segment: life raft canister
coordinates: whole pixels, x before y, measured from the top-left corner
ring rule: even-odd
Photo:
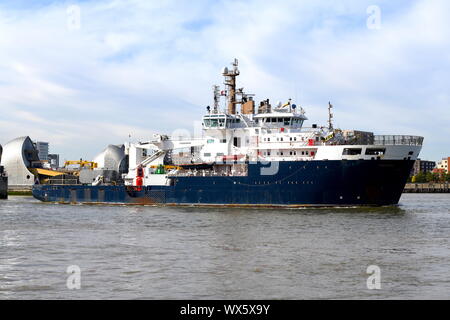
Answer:
[[[143,169],[142,167],[138,167],[136,173],[136,175],[135,184],[137,188],[136,189],[137,191],[141,191],[142,190],[143,182],[143,175],[144,177]]]

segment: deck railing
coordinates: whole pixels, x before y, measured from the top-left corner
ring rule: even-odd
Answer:
[[[395,135],[375,135],[374,138],[374,145],[408,145],[421,146],[423,143],[424,138],[419,136],[415,136]]]
[[[78,179],[49,179],[48,182],[48,184],[55,185],[75,185],[80,184]]]

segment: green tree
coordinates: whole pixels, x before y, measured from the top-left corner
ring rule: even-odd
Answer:
[[[424,183],[428,180],[426,180],[426,176],[423,172],[419,172],[415,177],[415,182],[418,183]]]

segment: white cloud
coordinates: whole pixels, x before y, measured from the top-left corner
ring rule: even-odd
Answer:
[[[64,158],[92,157],[108,144],[126,142],[131,131],[136,138],[143,139],[155,132],[171,132],[177,128],[192,128],[194,121],[200,118],[206,105],[211,104],[211,85],[223,83],[219,71],[236,57],[240,60],[241,77],[240,84],[261,99],[269,98],[273,101],[298,98],[312,122],[325,122],[327,101],[334,101],[337,122],[343,127],[374,130],[384,133],[400,133],[426,135],[427,143],[423,156],[437,159],[449,152],[450,143],[443,138],[450,116],[448,84],[450,68],[449,43],[450,22],[445,16],[450,8],[450,4],[444,0],[398,1],[378,1],[382,15],[382,29],[374,32],[366,28],[366,9],[371,1],[282,1],[223,1],[219,2],[143,1],[104,0],[79,3],[81,13],[80,30],[67,29],[67,4],[58,3],[33,9],[0,7],[0,106],[2,114],[0,132],[2,144],[17,136],[28,134],[34,139],[49,140],[53,152],[61,152]]]

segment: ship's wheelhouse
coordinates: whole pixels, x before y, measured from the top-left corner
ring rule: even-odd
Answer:
[[[300,114],[290,113],[272,113],[270,114],[259,114],[255,116],[255,121],[258,126],[263,127],[284,127],[301,128],[306,117]]]
[[[202,123],[203,127],[208,129],[212,128],[215,129],[219,129],[226,128],[228,118],[230,118],[225,114],[208,114],[203,117],[203,119]]]

